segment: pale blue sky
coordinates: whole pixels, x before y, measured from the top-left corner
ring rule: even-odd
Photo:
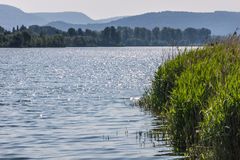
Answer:
[[[206,12],[219,10],[232,11],[240,11],[240,0],[0,0],[0,4],[7,4],[15,6],[27,12],[46,12],[69,11],[75,11],[82,12],[86,14],[92,18],[97,19],[116,16],[133,15],[149,12],[155,12],[168,10],[177,11],[183,11]]]

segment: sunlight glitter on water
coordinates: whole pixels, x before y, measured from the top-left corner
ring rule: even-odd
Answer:
[[[127,47],[123,48],[70,48],[48,49],[0,49],[0,128],[0,158],[28,158],[32,159],[36,158],[45,159],[173,159],[177,156],[169,156],[165,153],[171,153],[172,149],[164,140],[154,138],[147,136],[148,132],[154,128],[154,117],[145,113],[140,109],[131,104],[137,101],[144,91],[150,84],[154,73],[157,68],[167,56],[167,54],[171,48],[145,47]]]

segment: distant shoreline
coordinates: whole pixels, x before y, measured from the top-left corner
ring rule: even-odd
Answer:
[[[132,46],[136,47],[147,46],[200,46],[213,40],[210,29],[203,28],[199,29],[192,28],[188,28],[184,30],[177,29],[165,27],[161,29],[157,27],[151,30],[145,28],[139,27],[132,28],[126,27],[107,27],[101,31],[95,31],[87,29],[84,32],[80,27],[77,31],[73,28],[69,28],[67,32],[59,30],[55,28],[47,26],[42,26],[44,27],[33,25],[35,26],[29,26],[28,28],[24,26],[13,28],[12,31],[6,31],[4,28],[0,27],[0,48],[27,48],[36,47],[40,48],[49,47],[57,47],[55,48],[64,47],[125,47]]]
[[[93,46],[85,47],[87,46],[83,47],[0,47],[0,49],[41,49],[48,48],[52,49],[57,48],[55,49],[64,48],[144,48],[146,47],[153,48],[162,47],[160,48],[164,47],[168,48],[171,47],[175,48],[190,47],[201,47],[205,45],[193,45],[177,46],[172,46],[168,45],[170,46],[164,45],[166,46]]]

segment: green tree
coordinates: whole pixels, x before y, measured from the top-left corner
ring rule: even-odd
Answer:
[[[27,31],[23,31],[22,34],[23,40],[23,44],[25,47],[30,46],[31,36]]]
[[[20,31],[24,31],[28,29],[23,25],[20,27]]]
[[[68,35],[72,37],[77,35],[77,33],[75,29],[73,28],[69,28],[68,31]]]
[[[81,28],[79,28],[77,32],[79,36],[83,36],[84,34]]]
[[[159,27],[155,27],[152,31],[152,40],[155,41],[159,41],[160,39],[161,34],[159,33],[161,33]]]
[[[102,40],[102,44],[106,46],[119,45],[120,41],[120,35],[115,28],[116,27],[111,26],[113,27],[107,27],[103,30],[101,34]]]
[[[128,40],[133,38],[134,35],[133,34],[134,32],[132,31],[134,30],[129,27],[118,27],[117,30],[118,34],[119,32],[120,40],[122,45],[128,45],[127,42]]]
[[[198,32],[196,29],[192,28],[188,28],[186,29],[185,29],[183,33],[184,39],[187,43],[189,43],[194,44],[197,40],[198,34],[197,36]]]
[[[11,47],[19,47],[17,48],[22,47],[23,47],[24,40],[22,34],[21,33],[18,33],[14,34],[10,40],[9,45]]]

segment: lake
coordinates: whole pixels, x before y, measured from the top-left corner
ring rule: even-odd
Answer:
[[[149,87],[152,78],[157,68],[168,56],[172,52],[172,48],[164,47],[120,47],[118,48],[53,48],[39,49],[35,48],[29,49],[0,49],[0,158],[23,159],[136,159],[175,159],[179,157],[171,156],[172,148],[163,140],[149,136],[144,136],[156,127],[157,119],[134,105],[134,101],[143,94],[145,89]]]

